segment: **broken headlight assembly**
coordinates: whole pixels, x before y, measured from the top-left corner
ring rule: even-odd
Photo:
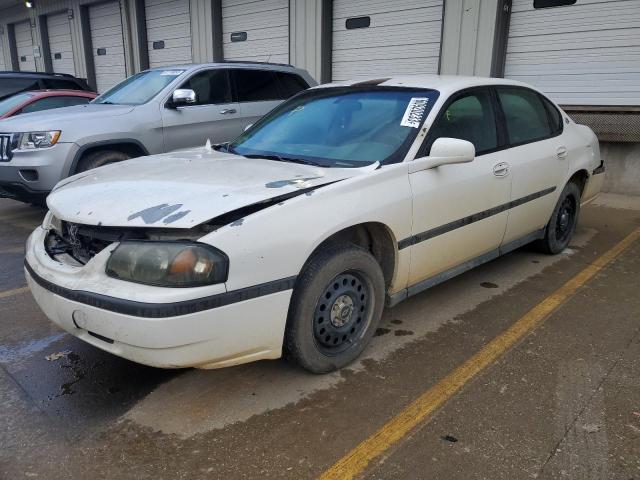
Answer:
[[[106,272],[108,276],[122,280],[149,285],[165,287],[194,287],[222,283],[227,280],[229,260],[227,256],[222,252],[208,245],[195,242],[137,241],[124,241],[118,245],[111,255],[106,266]]]

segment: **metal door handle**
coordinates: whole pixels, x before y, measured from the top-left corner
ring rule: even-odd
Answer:
[[[509,174],[510,165],[506,162],[500,162],[494,166],[493,171],[494,175],[499,177],[503,177]]]
[[[220,110],[220,114],[233,114],[237,113],[237,110],[232,108],[226,108],[228,109],[224,109]]]
[[[559,159],[563,159],[567,157],[568,151],[566,147],[562,146],[559,146],[557,150],[557,156]]]

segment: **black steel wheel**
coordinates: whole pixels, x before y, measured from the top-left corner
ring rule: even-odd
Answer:
[[[554,254],[560,253],[568,246],[576,227],[579,215],[580,206],[581,190],[580,186],[574,182],[569,182],[562,191],[546,228],[544,238],[537,242],[538,248],[545,253]]]
[[[292,295],[285,335],[284,349],[285,357],[293,360],[311,372],[324,373],[341,368],[357,358],[371,339],[381,317],[384,304],[384,279],[380,265],[368,251],[351,244],[330,246],[318,252],[308,261],[298,279]]]

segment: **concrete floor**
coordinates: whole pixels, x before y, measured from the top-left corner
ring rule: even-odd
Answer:
[[[22,246],[31,229],[42,220],[43,211],[8,200],[0,202],[0,478],[188,479],[205,478],[314,478],[504,330],[587,265],[640,225],[640,203],[637,198],[607,196],[583,209],[580,226],[569,249],[556,257],[541,255],[526,247],[419,295],[385,312],[381,328],[361,360],[346,370],[318,377],[280,361],[261,362],[217,371],[164,371],[137,365],[88,346],[55,328],[41,313],[24,287]],[[505,479],[533,478],[602,479],[640,479],[640,242],[635,243],[559,309],[538,329],[462,389],[429,420],[389,450],[365,472],[364,478]],[[58,360],[46,360],[48,355],[63,352]]]

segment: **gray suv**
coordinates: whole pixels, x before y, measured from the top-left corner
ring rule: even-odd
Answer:
[[[97,98],[89,104],[17,116],[0,122],[0,195],[40,204],[59,180],[76,173],[135,157],[201,145],[208,139],[215,144],[234,139],[249,125],[286,99],[316,83],[307,72],[288,65],[244,62],[225,62],[221,63],[155,68],[133,75]]]

